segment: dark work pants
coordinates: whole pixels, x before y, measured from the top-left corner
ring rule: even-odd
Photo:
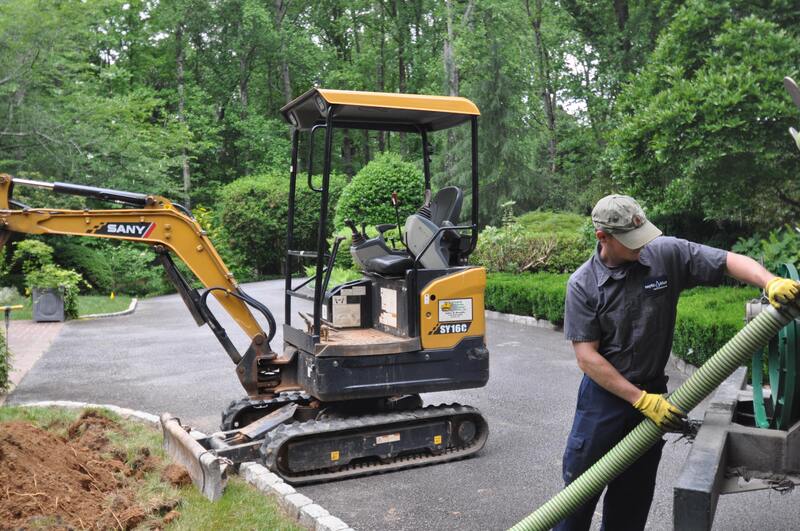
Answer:
[[[563,477],[566,485],[576,479],[639,424],[645,417],[629,403],[607,391],[584,375],[579,391],[575,416],[563,459]],[[604,500],[602,525],[601,529],[611,531],[644,530],[653,496],[657,471],[664,443],[663,438],[635,463],[608,485]],[[589,530],[599,493],[570,516],[558,524],[554,529],[564,531]],[[666,381],[658,383],[653,389],[647,388],[648,392],[666,392]]]

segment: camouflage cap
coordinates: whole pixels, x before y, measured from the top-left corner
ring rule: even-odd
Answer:
[[[648,221],[642,208],[632,197],[623,195],[613,194],[605,197],[598,201],[592,212],[592,220],[596,229],[611,235],[626,247],[633,250],[640,248],[662,234],[660,230]]]

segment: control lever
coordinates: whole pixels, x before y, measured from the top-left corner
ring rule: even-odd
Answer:
[[[354,221],[350,219],[345,219],[344,224],[350,229],[352,233],[352,245],[359,245],[365,241],[365,237],[360,233],[359,233]]]
[[[407,247],[404,240],[400,223],[399,206],[400,202],[399,201],[398,195],[396,191],[391,192],[391,201],[395,211],[396,215],[397,228],[399,235],[400,240],[403,244],[403,245]]]

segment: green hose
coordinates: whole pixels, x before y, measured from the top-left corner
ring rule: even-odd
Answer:
[[[647,418],[591,467],[556,495],[534,512],[511,528],[511,531],[544,531],[551,528],[593,497],[601,492],[604,487],[644,454],[663,436],[664,432]],[[775,334],[800,314],[800,306],[796,304],[777,310],[770,306],[740,331],[707,361],[686,381],[670,395],[669,401],[684,411],[690,411],[736,370],[750,359],[753,353],[766,345]]]

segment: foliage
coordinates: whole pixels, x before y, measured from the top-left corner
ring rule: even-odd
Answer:
[[[286,233],[288,206],[289,182],[285,174],[275,173],[244,177],[225,186],[221,191],[218,209],[222,235],[232,251],[239,254],[244,265],[254,270],[259,275],[279,272],[286,252]],[[316,250],[317,233],[319,222],[319,194],[310,190],[301,181],[297,186],[294,225],[294,248],[304,250]],[[330,205],[336,205],[345,183],[345,177],[332,173],[330,180],[329,199]],[[315,186],[321,186],[321,178],[315,178]],[[332,230],[330,221],[327,229]],[[331,208],[335,214],[337,208]]]
[[[114,290],[114,277],[107,257],[110,242],[102,242],[102,244],[93,246],[77,243],[74,238],[63,239],[51,238],[49,240],[53,247],[59,265],[77,271],[91,285],[94,292],[107,294]]]
[[[777,273],[780,266],[785,263],[790,263],[800,268],[800,231],[788,225],[777,230],[770,232],[765,239],[757,235],[747,238],[740,239],[732,249],[735,252],[747,255],[763,263],[768,270]]]
[[[352,180],[344,189],[338,204],[334,224],[337,229],[344,227],[344,221],[350,219],[358,225],[364,223],[371,225],[386,223],[396,223],[396,214],[391,202],[391,193],[396,192],[400,202],[399,210],[401,222],[414,212],[423,204],[424,180],[420,172],[413,164],[404,162],[399,155],[388,152],[379,155],[356,174]]]
[[[107,250],[107,261],[113,276],[112,291],[137,296],[157,295],[170,292],[171,288],[164,276],[163,270],[152,250],[140,244],[120,240],[117,245],[110,246]]]
[[[696,366],[700,366],[741,329],[744,325],[745,304],[748,300],[759,297],[759,292],[753,288],[729,287],[719,287],[715,288],[701,287],[685,291],[679,300],[677,317],[672,350],[676,356]]]
[[[519,274],[496,273],[488,275],[485,296],[485,305],[487,309],[507,313],[532,316],[540,319],[544,319],[556,324],[563,323],[566,283],[570,275],[549,273]]]
[[[661,36],[648,64],[619,97],[622,119],[609,151],[617,184],[652,207],[655,214],[698,214],[703,218],[721,221],[736,221],[764,227],[775,226],[800,214],[800,185],[797,180],[800,160],[786,132],[796,118],[797,110],[786,95],[781,80],[786,75],[796,75],[800,56],[796,10],[778,7],[753,10],[752,2],[696,0],[687,2]]]
[[[218,212],[210,209],[204,206],[199,206],[193,209],[192,213],[196,220],[207,234],[212,243],[225,264],[239,282],[245,282],[258,279],[254,270],[246,266],[242,255],[234,251],[229,240],[227,238],[220,222]]]
[[[485,266],[489,271],[498,272],[546,272],[557,273],[572,272],[592,254],[593,242],[587,239],[580,230],[586,220],[581,216],[564,213],[533,212],[523,215],[514,222],[499,228],[488,226],[480,234],[478,247],[472,260],[477,264]]]
[[[66,317],[73,319],[78,317],[78,295],[81,285],[89,286],[85,282],[80,274],[74,271],[61,268],[54,264],[46,264],[40,268],[28,272],[26,276],[26,288],[31,291],[36,288],[56,288],[60,290],[63,296]]]
[[[15,243],[11,261],[11,267],[18,265],[25,276],[33,271],[38,270],[47,265],[52,264],[54,251],[52,247],[38,240],[29,239],[21,241]]]

